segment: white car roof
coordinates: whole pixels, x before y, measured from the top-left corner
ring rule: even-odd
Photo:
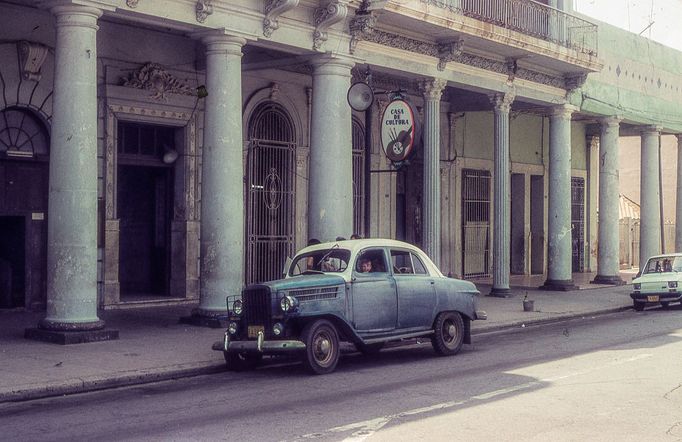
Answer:
[[[340,248],[350,250],[353,256],[360,250],[370,247],[383,247],[402,248],[414,251],[421,257],[427,258],[426,264],[429,268],[432,274],[443,276],[441,272],[426,253],[417,247],[411,244],[405,242],[392,239],[382,238],[369,238],[365,239],[344,240],[336,241],[332,241],[314,245],[308,246],[298,251],[295,255],[322,250],[327,250],[336,245]]]
[[[668,253],[670,254],[665,254],[655,255],[648,258],[647,261],[651,259],[667,258],[672,257],[682,257],[682,253]]]

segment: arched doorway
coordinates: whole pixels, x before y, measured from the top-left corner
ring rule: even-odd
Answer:
[[[286,258],[294,253],[295,219],[295,204],[296,136],[291,119],[285,109],[277,103],[267,102],[258,106],[253,113],[249,125],[249,145],[247,161],[246,262],[246,283],[261,282],[280,278]]]
[[[0,308],[24,307],[37,309],[44,307],[47,230],[49,146],[49,137],[46,127],[31,111],[16,107],[11,107],[0,111]]]

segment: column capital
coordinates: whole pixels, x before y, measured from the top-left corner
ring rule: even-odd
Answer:
[[[98,30],[97,20],[102,16],[103,10],[99,8],[91,6],[86,6],[70,4],[65,4],[57,2],[46,2],[41,5],[48,8],[56,18],[56,23],[57,27],[68,26],[88,27],[93,29]]]
[[[419,80],[418,84],[420,90],[423,94],[425,100],[440,100],[443,91],[447,84],[447,80],[436,78],[427,78],[425,79]]]
[[[552,117],[556,117],[564,119],[571,119],[572,114],[578,110],[578,107],[568,104],[564,104],[560,105],[554,106],[550,108],[548,115]]]
[[[598,119],[599,124],[603,127],[606,126],[610,127],[619,126],[623,118],[620,116],[606,116],[608,117],[603,117]]]
[[[191,34],[192,38],[200,40],[205,44],[208,51],[211,52],[215,51],[224,52],[228,54],[241,56],[242,54],[241,48],[247,44],[247,37],[238,35],[228,34],[225,29],[211,29],[213,30],[195,32]]]
[[[314,75],[339,75],[351,77],[351,70],[355,65],[355,61],[350,58],[336,55],[322,54],[312,59],[310,63],[313,67],[313,71]]]
[[[515,98],[515,92],[507,92],[505,93],[498,93],[490,94],[489,97],[490,101],[493,106],[495,111],[499,111],[507,113],[511,110],[511,105]]]
[[[648,126],[643,126],[640,128],[640,132],[642,135],[647,134],[655,134],[660,135],[661,129],[662,131],[662,126],[660,125],[646,125]]]

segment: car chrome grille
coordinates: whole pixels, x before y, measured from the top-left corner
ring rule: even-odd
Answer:
[[[288,294],[296,298],[300,302],[329,299],[333,299],[338,296],[339,286],[333,286],[331,287],[322,287],[309,289],[291,290]]]
[[[249,289],[245,289],[242,294],[243,306],[243,318],[247,325],[260,325],[269,326],[271,322],[271,312],[270,291],[268,288],[258,287],[260,288]]]

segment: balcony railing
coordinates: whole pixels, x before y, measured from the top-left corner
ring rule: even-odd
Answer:
[[[421,0],[422,2],[453,11],[459,14],[523,33],[592,55],[597,55],[597,25],[580,18],[532,0]]]

